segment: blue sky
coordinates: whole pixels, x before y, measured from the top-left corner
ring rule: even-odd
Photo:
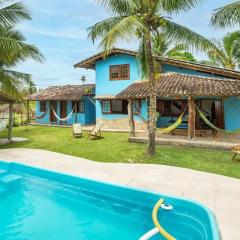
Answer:
[[[93,44],[87,37],[87,28],[97,22],[109,16],[107,12],[93,0],[24,0],[25,4],[31,12],[33,20],[19,24],[17,28],[22,31],[27,38],[28,42],[34,44],[39,48],[46,58],[43,64],[32,61],[28,61],[18,66],[17,69],[26,72],[31,73],[35,82],[39,88],[44,88],[51,85],[74,84],[80,84],[80,78],[83,74],[87,77],[88,83],[94,82],[95,71],[78,69],[73,69],[73,64],[90,56],[98,51],[98,46]],[[173,17],[173,20],[196,31],[205,36],[211,38],[219,38],[233,29],[217,30],[208,25],[212,10],[231,2],[228,0],[206,0],[201,6]],[[121,44],[120,47],[126,47],[134,50],[138,47],[135,42]],[[199,53],[197,55],[201,58],[203,54]]]

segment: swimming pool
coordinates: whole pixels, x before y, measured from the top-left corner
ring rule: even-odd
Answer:
[[[164,198],[166,202],[174,206],[174,210],[170,211],[160,210],[158,216],[159,221],[165,229],[179,240],[220,240],[218,228],[214,217],[210,210],[196,202],[165,196],[158,194],[125,187],[62,174],[15,163],[10,163],[0,162],[0,240],[99,240],[137,240],[145,233],[154,227],[152,221],[151,215],[154,205],[160,198]],[[163,240],[160,234],[152,238],[154,240]]]

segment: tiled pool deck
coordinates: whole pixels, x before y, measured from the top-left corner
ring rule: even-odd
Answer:
[[[213,210],[217,217],[220,227],[223,240],[240,240],[239,224],[240,208],[240,180],[213,174],[174,167],[151,164],[134,164],[112,163],[101,163],[66,155],[43,150],[23,149],[5,149],[0,151],[0,160],[10,161],[22,163],[51,170],[59,171],[65,173],[102,180],[134,187],[138,187],[166,194],[189,198],[202,202]]]

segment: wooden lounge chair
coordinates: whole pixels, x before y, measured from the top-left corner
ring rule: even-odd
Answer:
[[[73,136],[76,137],[82,137],[82,128],[81,124],[73,124]]]
[[[240,145],[236,146],[232,149],[232,151],[234,154],[233,158],[231,159],[234,160],[239,153],[240,155]]]
[[[88,133],[87,139],[91,138],[91,137],[96,139],[101,138],[102,138],[101,133],[101,129],[103,125],[103,124],[100,120],[95,126],[92,131],[91,129]]]

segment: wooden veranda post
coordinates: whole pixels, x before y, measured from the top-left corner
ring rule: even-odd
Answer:
[[[188,102],[188,113],[189,111],[188,116],[188,138],[191,139],[195,138],[195,129],[196,115],[195,102],[193,97],[189,97]]]
[[[129,121],[130,133],[130,137],[134,137],[135,135],[135,128],[134,124],[133,109],[133,101],[131,98],[128,103],[128,111]]]
[[[9,120],[8,135],[8,141],[10,141],[11,143],[12,139],[12,133],[13,119],[13,103],[9,103]]]

